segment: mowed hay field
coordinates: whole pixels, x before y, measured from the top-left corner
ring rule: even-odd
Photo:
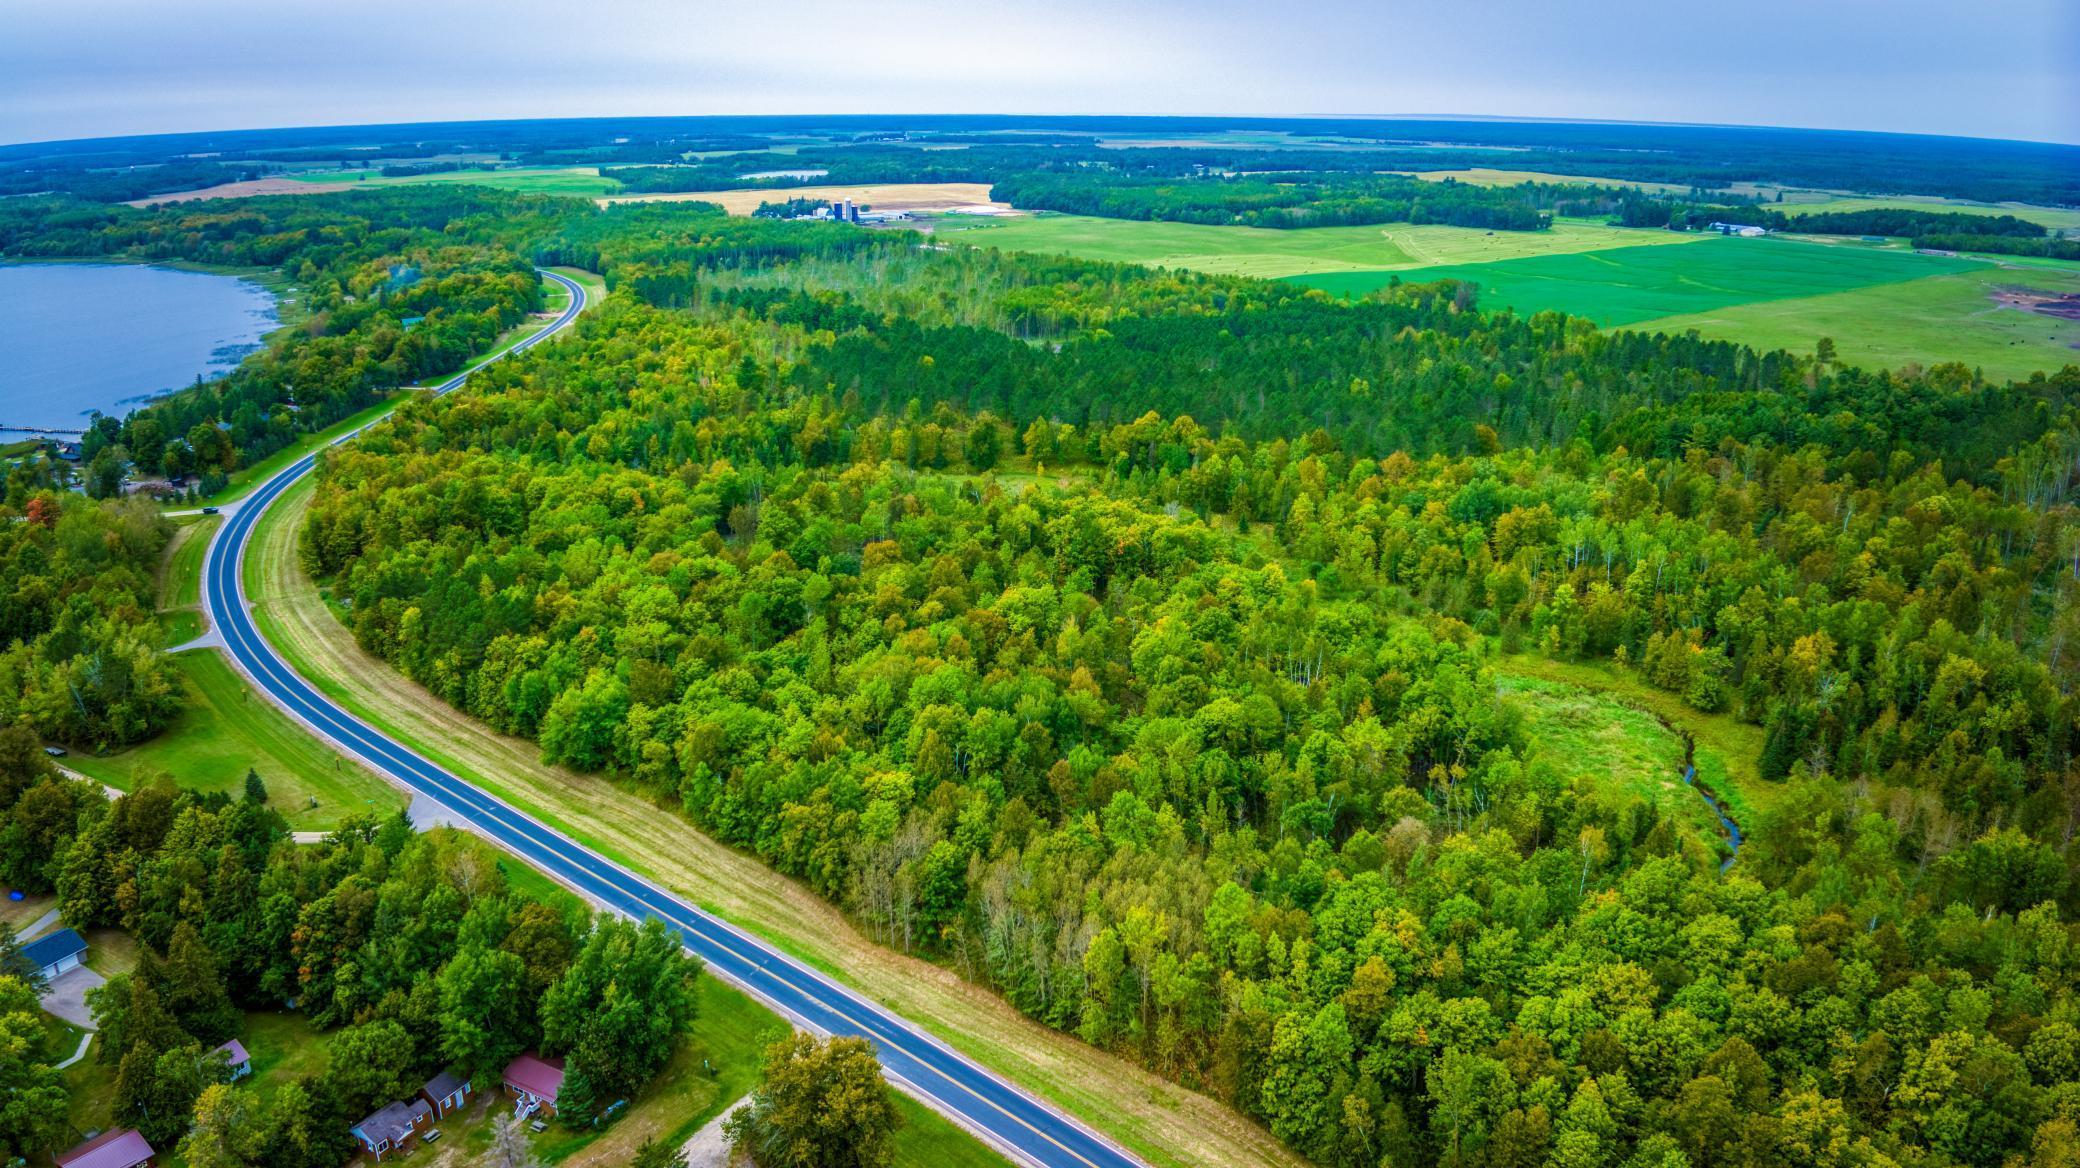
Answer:
[[[1843,361],[1875,368],[1896,368],[1910,362],[1958,361],[1998,378],[2018,378],[2080,362],[2080,323],[1997,302],[1995,292],[2015,287],[2062,295],[2080,295],[2080,267],[1982,265],[1980,269],[1814,296],[1758,302],[1644,322],[1634,327],[1675,333],[1693,328],[1704,336],[1738,341],[1768,349],[1810,351],[1821,337],[1832,338]]]
[[[1701,236],[1610,227],[1582,220],[1563,220],[1542,232],[1494,232],[1446,226],[1392,224],[1286,230],[1041,214],[995,219],[939,218],[933,224],[936,238],[976,246],[1237,275],[1276,278],[1328,272],[1358,272],[1414,268],[1443,263],[1473,263],[1628,246],[1651,246],[1699,242]]]
[[[1541,256],[1483,264],[1447,264],[1394,272],[1338,273],[1297,277],[1295,281],[1340,295],[1363,295],[1398,278],[1407,283],[1456,278],[1479,283],[1483,307],[1509,307],[1523,314],[1559,309],[1611,327],[1762,300],[1798,297],[1973,269],[1978,261],[1872,249],[1855,249],[1772,239],[1730,239],[1711,236],[1684,248],[1628,247],[1580,254]]]
[[[792,199],[831,201],[847,199],[876,210],[942,211],[960,207],[984,205],[1006,207],[991,201],[989,183],[898,183],[839,186],[815,186],[615,195],[599,198],[601,205],[629,202],[658,202],[697,201],[715,203],[734,215],[750,215],[763,203],[780,203]]]
[[[1734,239],[1692,236],[1697,245],[1683,248],[1633,247],[1487,263],[1303,275],[1294,281],[1339,295],[1362,295],[1390,283],[1453,278],[1476,282],[1484,308],[1508,307],[1523,314],[1555,309],[1594,320],[1601,325],[1665,331],[1696,329],[1703,335],[1762,347],[1810,351],[1821,337],[1832,337],[1844,361],[1874,367],[1958,360],[1996,377],[2021,377],[2079,362],[2080,324],[2002,304],[1995,299],[1997,289],[2019,286],[2057,295],[2080,294],[2080,265],[1998,263],[1985,259],[1924,255],[1901,249],[1782,239]]]

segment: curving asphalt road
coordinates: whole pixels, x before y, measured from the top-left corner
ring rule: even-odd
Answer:
[[[224,510],[227,516],[209,546],[204,566],[203,604],[211,626],[220,632],[233,663],[273,702],[322,737],[411,790],[441,804],[479,832],[598,902],[637,919],[657,918],[676,931],[709,968],[806,1028],[828,1034],[867,1037],[877,1047],[884,1070],[906,1089],[1020,1163],[1048,1168],[1127,1168],[1141,1162],[1062,1112],[1009,1084],[899,1017],[746,933],[694,907],[502,802],[352,715],[299,676],[260,634],[245,599],[241,567],[257,519],[316,463],[314,454],[294,463]],[[571,306],[550,326],[514,347],[511,353],[530,348],[573,324],[584,306],[584,289],[557,273],[542,274],[570,290]],[[434,389],[444,394],[465,382],[465,372]]]

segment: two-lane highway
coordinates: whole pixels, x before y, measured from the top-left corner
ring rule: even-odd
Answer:
[[[235,664],[264,695],[323,738],[470,823],[474,829],[586,895],[633,918],[657,918],[676,931],[709,968],[808,1028],[829,1034],[865,1036],[877,1046],[884,1069],[913,1094],[1022,1163],[1050,1168],[1125,1168],[1139,1161],[1062,1112],[1011,1085],[885,1009],[746,933],[692,906],[508,805],[354,716],[300,677],[262,636],[249,611],[243,588],[242,563],[258,518],[315,465],[315,453],[282,470],[233,507],[209,547],[204,567],[204,610]],[[584,305],[584,289],[558,273],[542,273],[569,290],[572,304],[553,324],[511,349],[516,353],[546,340],[575,321]],[[464,383],[466,372],[435,388],[442,394]]]

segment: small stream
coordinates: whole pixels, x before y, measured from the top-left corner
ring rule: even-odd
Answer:
[[[1723,829],[1731,852],[1720,865],[1719,870],[1723,875],[1733,865],[1744,842],[1744,837],[1738,825],[1727,815],[1719,801],[1706,789],[1695,782],[1696,769],[1694,763],[1686,762],[1682,781],[1694,789],[1711,810]]]

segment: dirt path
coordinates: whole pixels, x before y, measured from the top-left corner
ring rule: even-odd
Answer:
[[[843,915],[799,884],[692,828],[677,811],[609,781],[542,764],[533,743],[492,732],[361,650],[332,616],[294,554],[293,542],[312,493],[306,483],[288,492],[256,533],[252,556],[260,572],[247,586],[262,628],[309,676],[337,679],[350,689],[321,687],[381,720],[386,728],[568,834],[610,850],[652,879],[825,969],[1027,1089],[1058,1104],[1157,1165],[1302,1165],[1266,1131],[1223,1105],[1023,1017],[998,997],[943,968],[898,954],[867,938]]]

